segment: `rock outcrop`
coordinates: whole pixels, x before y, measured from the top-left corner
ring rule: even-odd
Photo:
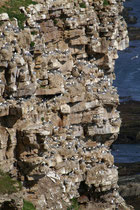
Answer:
[[[115,78],[114,69],[115,60],[118,57],[117,50],[122,50],[128,46],[128,40],[126,24],[120,13],[122,10],[122,0],[108,0],[106,4],[104,0],[93,0],[78,1],[65,0],[49,1],[37,0],[38,4],[21,9],[28,17],[23,30],[19,29],[17,20],[10,21],[6,14],[0,16],[3,24],[0,28],[0,132],[0,168],[4,171],[8,172],[23,183],[23,198],[32,201],[38,210],[65,209],[70,205],[70,199],[77,197],[86,196],[85,202],[78,200],[84,204],[80,208],[95,209],[131,209],[131,207],[127,207],[123,199],[119,194],[117,188],[118,174],[117,169],[114,165],[114,159],[110,152],[110,146],[116,139],[119,131],[121,122],[119,113],[116,109],[119,103],[118,95],[116,88],[111,85]]]
[[[115,164],[118,166],[119,176],[119,182],[118,180],[119,187],[119,191],[120,195],[124,197],[129,204],[130,202],[132,206],[133,205],[135,210],[138,210],[140,205],[140,177],[139,173],[140,169],[140,164],[139,162],[137,163],[123,163]]]
[[[119,112],[120,110],[120,114],[122,121],[122,125],[120,130],[120,134],[119,135],[116,143],[128,143],[132,144],[139,143],[140,141],[140,133],[139,129],[140,125],[140,115],[139,117],[140,109],[140,102],[138,101],[133,101],[129,100],[131,101],[121,102],[120,105],[118,107]]]

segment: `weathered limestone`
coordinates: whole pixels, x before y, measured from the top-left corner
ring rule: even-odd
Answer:
[[[114,71],[114,64],[117,57],[117,50],[121,50],[128,46],[128,39],[126,25],[120,14],[122,7],[122,1],[108,0],[109,4],[105,6],[102,0],[85,0],[84,2],[67,0],[47,1],[40,0],[38,4],[21,9],[27,16],[26,26],[24,30],[20,30],[15,22],[7,21],[1,26],[0,43],[0,80],[0,130],[1,136],[0,145],[0,162],[1,168],[5,171],[9,170],[11,174],[22,181],[24,185],[24,198],[33,202],[37,210],[66,209],[70,204],[70,199],[76,197],[87,196],[85,205],[80,208],[94,209],[94,207],[102,209],[129,209],[117,191],[118,174],[117,169],[114,165],[114,160],[109,148],[112,143],[117,137],[119,130],[121,121],[118,112],[116,108],[119,103],[117,92],[112,83],[115,78]],[[84,6],[80,6],[82,2]]]

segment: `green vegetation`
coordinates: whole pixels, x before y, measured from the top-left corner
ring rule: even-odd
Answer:
[[[103,5],[105,6],[109,5],[109,4],[108,0],[103,0]]]
[[[44,85],[40,85],[40,89],[41,88],[45,89],[45,86]]]
[[[72,198],[71,201],[71,206],[66,209],[68,210],[79,210],[79,205],[77,199],[78,198]]]
[[[35,45],[36,44],[32,41],[31,40],[30,46],[32,49]]]
[[[3,21],[0,21],[0,26],[3,25]]]
[[[54,21],[54,25],[56,25],[58,22],[58,20],[54,19],[53,23]]]
[[[31,34],[33,35],[37,35],[37,31],[32,31]]]
[[[44,121],[44,117],[41,117],[41,121],[43,122]]]
[[[4,173],[1,169],[0,172],[0,194],[11,194],[20,190],[21,190],[22,187],[20,182],[12,179],[8,173]]]
[[[79,4],[81,8],[86,8],[86,4],[83,2]]]
[[[23,203],[23,209],[21,210],[36,210],[34,206],[31,202],[24,200]]]
[[[21,12],[19,8],[22,6],[26,7],[25,8],[31,4],[37,4],[37,2],[30,0],[10,0],[6,2],[5,3],[0,9],[0,13],[8,13],[10,19],[13,20],[13,18],[16,18],[18,21],[19,26],[22,30],[24,27],[24,22],[25,22],[27,18],[24,14],[24,13]]]

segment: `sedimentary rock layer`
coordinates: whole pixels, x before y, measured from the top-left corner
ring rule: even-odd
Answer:
[[[79,197],[79,202],[85,204],[80,208],[99,209],[129,209],[117,191],[118,174],[117,169],[114,165],[114,159],[110,152],[110,146],[116,139],[119,131],[121,122],[119,113],[116,109],[119,102],[117,91],[112,85],[113,80],[115,79],[114,70],[115,59],[118,57],[117,50],[122,50],[128,46],[128,39],[126,26],[125,22],[120,14],[122,10],[122,0],[107,0],[109,1],[97,0],[74,1],[66,0],[48,1],[38,0],[38,4],[21,9],[28,17],[23,30],[19,29],[17,20],[11,21],[4,13],[0,17],[4,22],[0,29],[0,129],[0,166],[4,171],[8,171],[15,177],[21,180],[24,186],[22,192],[25,199],[32,201],[38,210],[65,209],[70,205],[70,199]],[[14,199],[15,194],[6,199]],[[81,200],[82,196],[86,196],[85,201]]]

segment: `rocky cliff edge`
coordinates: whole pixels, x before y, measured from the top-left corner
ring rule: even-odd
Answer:
[[[115,209],[133,209],[126,205],[123,199],[118,192],[118,172],[114,163],[114,159],[110,151],[110,146],[116,139],[119,131],[121,122],[119,113],[116,109],[119,103],[117,91],[112,85],[113,80],[115,79],[114,70],[115,59],[118,59],[117,50],[124,50],[128,45],[128,38],[126,24],[124,20],[120,14],[123,8],[122,4],[123,0],[88,0],[80,1],[62,0],[52,1],[38,0],[37,4],[19,8],[28,17],[24,25],[24,30],[19,28],[17,18],[11,21],[6,13],[0,14],[0,20],[2,24],[0,28],[0,149],[0,168],[5,172],[9,172],[13,178],[20,180],[23,185],[21,192],[6,195],[1,195],[0,204],[8,209],[12,202],[15,201],[15,209],[21,210],[23,198],[32,202],[35,206],[37,210],[51,210],[67,209],[71,204],[71,199],[76,198],[79,203],[80,209],[104,209],[108,210]]]

